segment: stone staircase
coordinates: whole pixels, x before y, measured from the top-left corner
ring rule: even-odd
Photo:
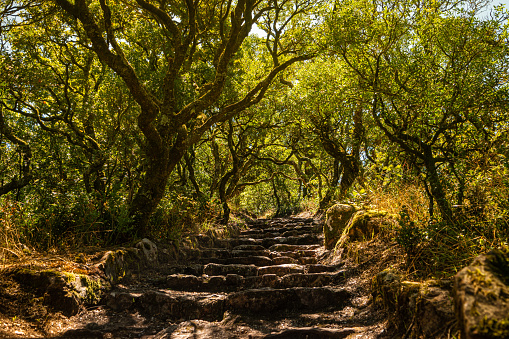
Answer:
[[[348,272],[339,265],[326,265],[321,263],[328,253],[323,247],[322,224],[319,220],[300,218],[255,220],[236,237],[225,239],[214,239],[205,235],[197,237],[197,248],[181,249],[179,260],[158,267],[157,274],[141,274],[130,282],[117,285],[104,299],[108,309],[119,313],[141,315],[146,323],[157,318],[158,324],[157,334],[142,336],[138,334],[128,337],[161,338],[343,338],[360,333],[358,329],[348,328],[348,321],[344,320],[355,296],[354,289],[343,286]],[[185,336],[181,328],[196,327],[198,323],[217,328],[213,334],[196,334]],[[118,337],[127,337],[128,332],[116,330]],[[240,332],[233,324],[236,320],[245,330]],[[339,318],[344,319],[330,326],[324,326],[327,322],[332,323]],[[232,319],[229,323],[225,331],[225,322]]]

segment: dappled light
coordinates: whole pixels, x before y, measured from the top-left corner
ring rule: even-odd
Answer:
[[[225,1],[104,0],[0,1],[0,336],[26,337],[267,338],[366,338],[475,337],[478,330],[491,339],[509,336],[504,303],[493,306],[479,295],[470,295],[469,285],[491,288],[487,293],[504,295],[508,284],[509,188],[509,13],[503,6],[483,0],[436,1],[341,0]],[[470,303],[495,307],[496,311],[469,309]]]

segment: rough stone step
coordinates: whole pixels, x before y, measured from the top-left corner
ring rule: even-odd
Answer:
[[[304,265],[309,264],[317,264],[318,262],[316,257],[301,257],[297,259],[299,263]]]
[[[234,263],[230,264],[216,263],[210,263],[203,265],[198,264],[188,265],[178,265],[166,267],[163,271],[168,275],[191,275],[199,277],[203,275],[203,274],[211,276],[225,276],[231,274],[247,277],[252,276],[257,276],[265,274],[274,274],[277,276],[293,273],[331,273],[339,270],[341,266],[335,265],[312,264],[300,265],[292,263],[286,264],[276,264],[273,262],[274,266],[267,265],[259,267],[255,265],[251,264]],[[231,258],[234,259],[241,259],[239,258]],[[265,258],[267,260],[271,259]]]
[[[227,239],[219,239],[214,242],[217,247],[220,248],[225,248],[232,249],[239,246],[244,245],[262,245],[262,240],[260,239],[246,238],[229,238]]]
[[[231,256],[233,257],[237,257],[256,256],[270,256],[270,251],[266,249],[260,250],[235,250],[235,249],[231,251]]]
[[[291,231],[277,232],[258,232],[246,234],[242,234],[238,237],[243,238],[264,239],[268,238],[285,237],[295,236],[306,235],[316,235],[320,233],[320,232],[301,231],[295,230],[289,230]]]
[[[304,265],[292,264],[283,264],[281,265],[276,265],[260,267],[258,269],[258,275],[273,274],[277,275],[278,276],[283,276],[287,274],[294,273],[304,273],[306,268]]]
[[[308,309],[341,309],[347,304],[351,296],[351,292],[345,289],[330,287],[297,287],[285,289],[265,289],[247,290],[234,293],[228,296],[226,303],[227,309],[234,312],[258,314],[263,313],[268,313],[276,311],[292,311]]]
[[[234,247],[233,250],[241,251],[248,250],[254,251],[261,250],[266,250],[266,248],[260,245],[241,245]]]
[[[106,305],[117,311],[123,311],[135,309],[150,316],[156,316],[160,319],[170,319],[174,321],[181,321],[193,319],[201,319],[213,321],[221,319],[225,310],[225,306],[227,303],[227,294],[193,293],[169,291],[151,291],[139,292],[114,291],[109,294],[106,299]]]
[[[299,262],[298,260],[289,256],[276,256],[272,258],[272,263],[273,265],[292,264],[298,264]],[[269,266],[267,265],[266,265],[264,266]]]
[[[291,220],[285,219],[287,220],[272,220],[265,223],[255,224],[250,224],[251,228],[271,228],[290,227],[303,226],[314,225],[315,223],[319,223],[319,221],[315,220]]]
[[[218,276],[222,275],[225,276],[229,274],[235,274],[243,276],[254,276],[258,275],[258,269],[255,265],[235,264],[219,264],[211,263],[204,266],[203,270],[203,274],[211,276]]]
[[[240,313],[269,314],[275,311],[281,311],[342,309],[348,303],[352,293],[345,289],[330,287],[295,287],[286,289],[251,289],[229,294],[219,293],[215,294],[207,293],[166,291],[162,290],[156,291],[151,290],[140,292],[114,291],[109,294],[105,300],[106,304],[115,311],[138,310],[143,314],[173,321],[183,321],[192,319],[217,320],[222,319],[224,312],[229,311]]]
[[[295,252],[299,251],[316,250],[323,246],[316,244],[307,245],[295,244],[275,244],[271,246],[268,249],[273,252]]]
[[[353,334],[360,333],[362,336],[363,330],[358,328],[349,328],[335,329],[312,327],[303,327],[299,328],[287,328],[279,332],[260,336],[252,338],[255,339],[343,339],[349,337]],[[355,336],[356,338],[360,338],[359,336]]]
[[[210,259],[204,258],[199,261],[203,264],[207,264],[212,263],[225,265],[236,264],[249,265],[262,266],[266,266],[273,265],[274,261],[270,257],[264,256],[247,256],[243,257],[239,256],[240,257],[223,258],[225,259],[212,258]]]
[[[294,232],[311,233],[316,229],[314,226],[310,225],[302,226],[304,225],[299,225],[297,226],[276,227],[264,228],[253,228],[241,231],[241,235],[257,234],[262,233],[280,233],[291,232],[296,231]]]
[[[306,245],[319,244],[323,241],[319,236],[312,234],[304,234],[304,235],[284,237],[267,238],[261,239],[261,245],[267,248],[269,248],[274,245],[279,244],[302,245]]]
[[[290,257],[296,259],[303,257],[311,257],[316,255],[317,254],[316,250],[296,250],[294,251],[281,251],[283,252],[277,251],[272,251],[270,252],[270,256],[273,260],[274,259],[278,257]]]
[[[275,274],[269,274],[258,276],[254,276],[244,277],[240,275],[233,274],[229,274],[225,276],[203,276],[199,277],[192,275],[177,274],[167,276],[166,281],[160,285],[160,287],[179,291],[196,291],[219,292],[226,292],[237,291],[245,289],[250,289],[270,287],[276,289],[280,289],[296,287],[320,287],[340,284],[344,279],[344,270],[332,273],[308,273],[310,274],[295,273],[289,274],[279,277]]]
[[[262,239],[268,238],[272,238],[281,236],[281,233],[271,232],[273,233],[263,232],[256,232],[258,233],[242,234],[238,237],[243,238]]]
[[[238,246],[232,249],[218,248],[191,249],[187,248],[181,250],[181,260],[190,261],[198,261],[207,262],[208,259],[226,259],[236,257],[261,256],[270,256],[271,252],[265,248],[259,245],[244,245],[242,246]],[[257,248],[252,250],[248,248]]]
[[[203,272],[204,265],[200,264],[193,264],[189,265],[168,265],[167,267],[163,268],[162,267],[162,271],[169,275],[176,274],[180,274],[191,275],[200,276],[204,273]]]

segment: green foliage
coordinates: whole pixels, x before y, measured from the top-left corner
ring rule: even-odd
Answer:
[[[410,256],[415,254],[417,248],[423,237],[420,229],[416,223],[410,219],[408,208],[407,206],[403,206],[400,212],[400,216],[398,220],[399,227],[397,230],[396,238],[396,242],[401,246],[402,246],[406,253]]]
[[[407,251],[410,268],[422,275],[449,274],[479,253],[505,244],[509,235],[509,123],[509,80],[507,14],[497,8],[489,18],[476,15],[483,9],[470,2],[341,0],[333,7],[323,1],[261,2],[252,9],[258,21],[256,34],[238,35],[233,45],[227,41],[236,28],[226,10],[233,10],[233,2],[196,3],[195,27],[184,3],[160,2],[176,27],[171,31],[135,1],[105,2],[112,14],[110,28],[99,1],[84,1],[101,33],[96,37],[105,43],[92,42],[81,13],[69,13],[53,3],[20,1],[14,10],[11,1],[0,1],[0,61],[0,99],[2,123],[0,127],[0,189],[17,180],[29,169],[30,180],[0,196],[1,247],[22,257],[25,243],[42,250],[87,245],[105,245],[124,241],[137,235],[141,219],[150,221],[142,235],[174,241],[187,234],[210,228],[229,209],[262,216],[278,216],[319,209],[322,201],[333,204],[335,200],[401,213],[395,241]]]
[[[152,217],[151,221],[153,232],[152,236],[160,241],[170,241],[177,242],[182,236],[186,234],[199,232],[212,220],[219,214],[219,207],[217,201],[213,200],[208,200],[198,201],[179,192],[171,192],[168,197],[163,200],[161,204]]]

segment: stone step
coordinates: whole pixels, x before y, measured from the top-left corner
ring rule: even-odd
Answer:
[[[201,319],[213,321],[221,319],[224,313],[227,302],[227,294],[195,293],[180,292],[172,291],[150,290],[142,292],[112,291],[105,299],[106,305],[115,311],[138,310],[142,313],[151,316],[157,316],[158,319],[169,319],[173,321],[183,321],[193,319]]]
[[[303,226],[299,225],[297,226],[278,227],[262,228],[253,228],[241,231],[240,236],[244,235],[245,236],[263,233],[274,234],[283,234],[287,233],[287,235],[291,235],[292,232],[297,233],[295,235],[307,233],[311,233],[316,232],[316,227],[309,225]]]
[[[323,238],[313,234],[304,234],[304,235],[284,237],[279,237],[259,239],[257,240],[261,240],[261,245],[265,247],[265,248],[269,248],[274,245],[279,244],[302,245],[306,245],[319,244],[323,242]]]
[[[298,264],[299,262],[298,260],[289,256],[275,256],[270,259],[272,259],[272,263],[273,265],[292,264]],[[263,266],[267,266],[269,265],[265,265]]]
[[[209,259],[225,259],[237,257],[262,256],[270,257],[271,252],[265,248],[259,245],[246,245],[242,246],[237,246],[232,249],[220,248],[212,248],[194,249],[186,248],[181,250],[181,260],[190,261],[205,261],[205,262]],[[257,249],[251,250],[249,247]]]
[[[292,273],[304,273],[305,271],[305,267],[304,265],[294,264],[283,264],[281,265],[275,265],[259,267],[258,270],[258,275],[273,274],[278,275],[276,276],[281,276]]]
[[[302,251],[313,250],[317,250],[322,246],[318,244],[313,244],[309,245],[303,244],[275,244],[267,248],[272,252],[293,252]]]
[[[268,238],[272,238],[281,236],[281,233],[277,232],[270,233],[268,232],[257,232],[255,233],[246,234],[242,234],[238,237],[243,238],[262,239]]]
[[[274,261],[270,257],[264,256],[244,256],[246,257],[238,256],[240,257],[235,257],[220,259],[211,258],[211,259],[204,258],[199,260],[203,264],[207,264],[212,263],[225,265],[236,264],[249,265],[262,266],[266,266],[273,265]]]
[[[225,276],[229,274],[234,274],[243,276],[247,277],[248,276],[254,276],[258,275],[258,269],[255,265],[235,264],[219,264],[211,263],[204,266],[203,270],[203,274],[211,276],[218,276],[220,275]]]
[[[270,313],[276,311],[286,311],[326,309],[342,309],[349,301],[352,293],[345,289],[329,287],[295,287],[286,289],[262,289],[246,290],[234,293],[228,296],[226,303],[227,309],[234,312],[243,313],[259,314]]]
[[[317,258],[315,257],[299,257],[298,260],[299,263],[304,265],[311,264],[317,264]]]
[[[278,257],[290,257],[296,259],[303,257],[311,257],[316,255],[317,254],[316,250],[296,250],[294,251],[281,251],[283,252],[276,251],[272,251],[270,252],[270,256],[273,260],[274,259]]]
[[[160,288],[182,291],[187,291],[226,292],[237,291],[247,289],[264,288],[268,287],[276,289],[280,289],[296,287],[320,287],[339,284],[344,278],[344,271],[329,273],[310,273],[306,274],[300,273],[293,273],[282,276],[271,274],[244,277],[236,274],[229,274],[225,276],[199,276],[180,274],[176,274],[167,276],[166,281],[159,284]]]
[[[110,292],[105,301],[108,306],[116,311],[137,310],[146,315],[157,316],[159,320],[182,321],[193,319],[201,319],[213,321],[222,319],[225,310],[237,313],[270,314],[275,311],[317,310],[315,309],[327,310],[340,309],[347,305],[352,293],[345,289],[330,287],[295,287],[284,289],[251,289],[229,294],[219,293],[215,294],[192,292],[193,293],[160,290],[156,291],[152,290],[147,291],[133,292],[118,290]]]
[[[244,245],[260,245],[266,248],[270,247],[277,244],[304,245],[320,245],[323,241],[323,237],[315,234],[303,234],[301,235],[284,237],[278,236],[278,237],[258,239],[252,238],[240,238],[218,239],[214,240],[214,247],[219,248],[228,249],[232,249],[239,246]]]
[[[302,265],[293,263],[268,265],[258,267],[252,264],[243,264],[235,263],[231,264],[211,263],[203,265],[198,264],[188,265],[180,265],[168,266],[162,271],[168,275],[191,275],[199,277],[203,275],[214,276],[225,276],[231,274],[245,277],[254,276],[259,276],[265,274],[274,274],[277,276],[293,273],[331,273],[339,270],[340,266],[316,264],[308,264]]]

